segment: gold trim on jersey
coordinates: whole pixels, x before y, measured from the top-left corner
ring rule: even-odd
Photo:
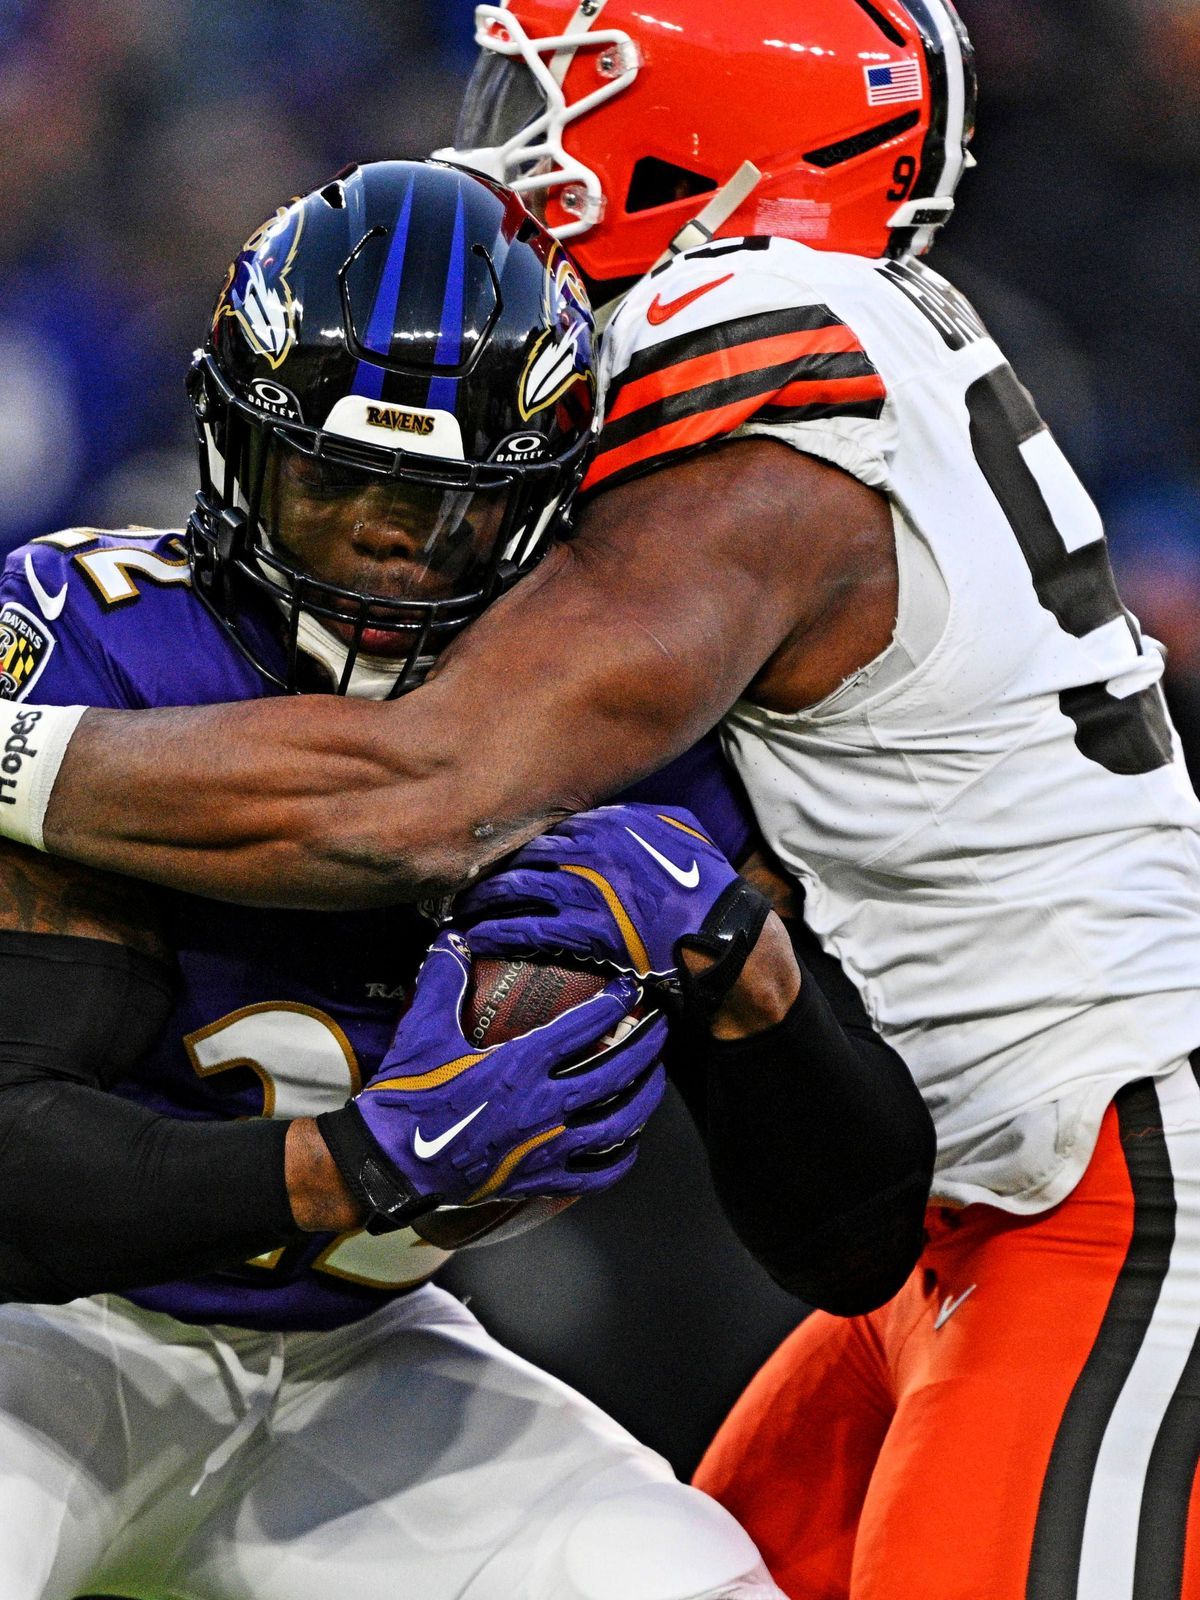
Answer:
[[[200,1062],[195,1046],[251,1016],[281,1012],[308,1016],[322,1024],[341,1050],[349,1075],[349,1098],[361,1090],[361,1073],[355,1052],[346,1034],[335,1020],[319,1008],[296,1002],[274,1001],[245,1006],[227,1014],[216,1021],[186,1035],[182,1041],[193,1069],[203,1080],[238,1067],[248,1068],[258,1077],[263,1087],[263,1117],[273,1117],[277,1098],[277,1089],[269,1067],[250,1056],[236,1056],[208,1065]]]

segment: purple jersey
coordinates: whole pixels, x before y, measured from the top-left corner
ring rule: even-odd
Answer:
[[[175,1010],[154,1050],[115,1091],[163,1114],[201,1119],[264,1115],[291,1118],[337,1108],[377,1069],[434,929],[411,907],[353,913],[258,910],[159,889],[162,922],[177,957],[180,981]],[[185,550],[179,534],[115,533],[83,529],[50,536],[11,554],[0,582],[0,697],[130,708],[208,704],[264,698],[280,693],[254,668],[191,590]],[[331,1327],[357,1318],[430,1276],[447,1257],[409,1231],[374,1238],[362,1232],[315,1236],[231,1270],[130,1294],[137,1303],[191,1321],[212,1321],[272,1330]],[[635,798],[689,807],[734,859],[743,853],[753,830],[746,803],[711,737],[637,790]],[[203,784],[204,754],[196,751],[196,781]]]

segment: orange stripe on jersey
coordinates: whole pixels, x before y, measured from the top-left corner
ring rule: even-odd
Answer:
[[[774,407],[797,407],[820,404],[846,404],[885,399],[887,392],[883,379],[877,374],[869,376],[825,379],[819,378],[794,381],[772,395],[770,404]]]
[[[581,493],[592,491],[616,474],[646,463],[657,457],[669,455],[709,441],[735,430],[759,409],[769,390],[729,405],[702,412],[648,431],[626,444],[599,455],[592,463],[584,480]]]
[[[606,422],[612,423],[633,412],[670,396],[759,369],[777,366],[805,356],[862,352],[862,346],[852,331],[843,325],[829,327],[754,340],[735,347],[689,359],[619,387],[615,402],[606,415]]]
[[[608,392],[608,408],[596,455],[582,485],[584,493],[660,467],[671,457],[729,434],[757,414],[767,421],[816,420],[829,416],[872,417],[882,413],[887,389],[858,338],[828,307],[809,305],[741,318],[636,349]]]

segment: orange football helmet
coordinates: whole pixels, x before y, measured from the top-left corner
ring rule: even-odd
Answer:
[[[975,78],[971,43],[949,0],[664,0],[506,0],[476,9],[476,40],[483,51],[466,95],[455,148],[442,154],[540,198],[539,210],[594,282],[636,277],[649,270],[683,229],[682,248],[713,236],[769,234],[872,257],[920,253],[950,214],[974,126]]]

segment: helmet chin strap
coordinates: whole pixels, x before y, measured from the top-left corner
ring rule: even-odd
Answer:
[[[549,71],[561,87],[585,34],[595,26],[609,0],[580,0],[580,4],[571,20],[563,31],[564,36],[572,42],[556,53],[549,63]]]
[[[682,253],[712,241],[720,230],[745,202],[762,179],[763,173],[752,163],[746,160],[724,186],[714,194],[703,209],[678,232],[650,270],[654,271]],[[597,332],[603,333],[626,297],[621,295],[594,310]]]
[[[763,174],[751,161],[745,161],[722,188],[715,193],[701,212],[678,232],[655,264],[653,270],[679,254],[710,242],[744,203],[762,180]]]
[[[407,661],[369,655],[360,651],[356,657],[346,691],[347,697],[377,700],[387,700],[407,667]],[[349,653],[348,646],[325,629],[317,619],[306,613],[301,613],[297,635],[300,651],[314,660],[330,674],[334,688],[340,683]]]
[[[407,667],[407,660],[375,656],[358,651],[345,693],[347,697],[381,700],[388,699]],[[348,646],[323,626],[318,619],[302,610],[297,629],[298,648],[329,674],[334,688],[340,684],[350,652]],[[268,552],[274,548],[266,528],[259,523],[259,536]],[[276,596],[275,601],[282,615],[287,616],[287,607],[283,596]],[[276,576],[260,561],[259,568],[273,582]]]

